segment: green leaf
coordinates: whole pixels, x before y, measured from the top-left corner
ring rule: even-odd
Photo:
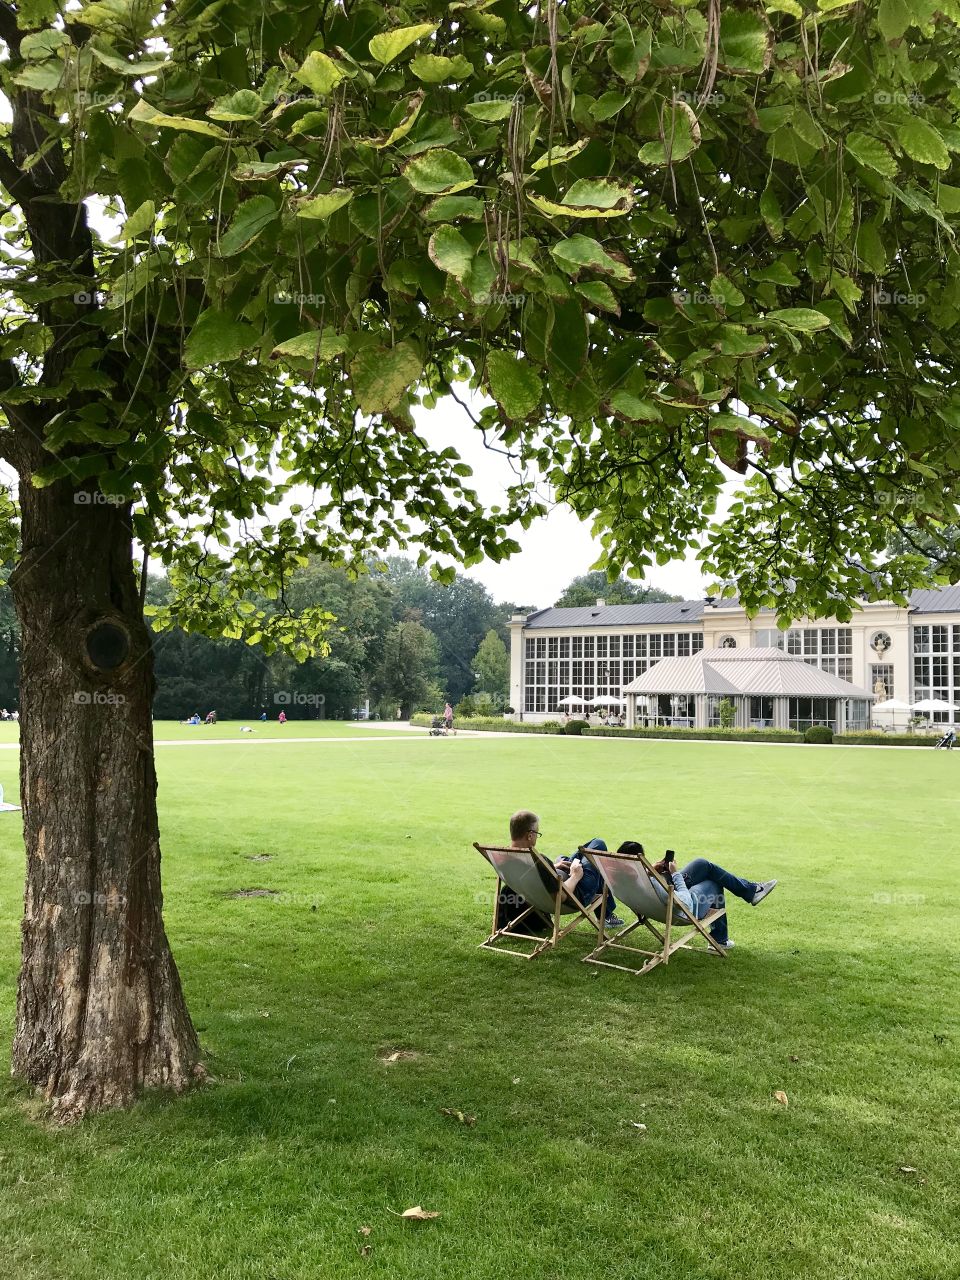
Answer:
[[[539,405],[543,389],[541,379],[532,366],[524,359],[517,359],[503,351],[490,351],[487,357],[486,370],[491,393],[508,419],[513,421],[528,418]]]
[[[437,195],[455,193],[475,185],[475,176],[469,164],[454,152],[443,148],[436,148],[415,157],[407,163],[403,170],[403,175],[411,186],[418,192]]]
[[[407,389],[420,378],[422,370],[422,361],[414,348],[409,343],[403,342],[391,348],[372,346],[361,351],[350,364],[350,373],[353,390],[362,413],[373,414],[388,411],[398,405]]]
[[[648,422],[654,422],[662,420],[662,415],[658,407],[652,402],[625,390],[617,390],[609,398],[609,407],[617,416],[631,421]]]
[[[628,84],[636,84],[642,79],[648,67],[651,53],[652,38],[650,29],[646,26],[635,32],[625,18],[621,19],[607,55],[609,64],[614,72]]]
[[[784,325],[790,329],[802,332],[812,332],[827,328],[831,323],[830,318],[819,311],[809,308],[801,308],[797,307],[770,311],[759,323],[773,322]]]
[[[294,74],[297,79],[321,97],[329,95],[345,77],[345,71],[325,53],[315,50],[309,54],[299,69]]]
[[[434,33],[437,29],[437,24],[429,23],[422,23],[412,26],[400,28],[377,35],[370,39],[368,47],[373,59],[386,66],[397,57],[407,48],[421,38]]]
[[[13,76],[14,83],[27,88],[42,91],[54,91],[60,88],[66,71],[65,64],[57,60],[25,66]]]
[[[552,245],[550,249],[551,255],[560,267],[575,278],[581,270],[592,270],[629,283],[635,278],[632,269],[625,263],[608,253],[597,240],[577,233]]]
[[[577,180],[565,195],[561,205],[535,194],[528,197],[534,206],[550,216],[589,217],[609,217],[620,216],[629,212],[634,202],[634,197],[631,189],[606,179],[585,178]]]
[[[128,114],[127,119],[134,123],[161,128],[166,128],[224,139],[229,136],[224,130],[203,120],[196,120],[190,117],[181,117],[168,115],[149,105],[144,99],[140,99]]]
[[[148,231],[152,232],[156,219],[156,209],[154,200],[146,200],[126,220],[120,234],[117,238],[117,242],[131,242]]]
[[[676,101],[664,111],[662,119],[663,138],[646,144],[640,149],[639,156],[641,163],[657,166],[678,163],[689,157],[701,143],[701,131],[696,115],[690,106],[684,101]]]
[[[597,122],[603,122],[612,118],[620,112],[631,100],[629,96],[615,91],[607,91],[589,106],[589,113],[592,119]]]
[[[897,162],[883,142],[876,138],[858,131],[854,131],[847,135],[845,142],[847,151],[861,164],[887,177],[893,177],[898,171]]]
[[[226,122],[256,121],[266,109],[267,105],[254,90],[242,89],[230,94],[218,98],[206,113],[209,118]]]
[[[462,282],[470,271],[474,255],[474,248],[456,228],[448,225],[440,227],[431,235],[428,246],[428,254],[431,260],[438,268]]]
[[[950,168],[950,157],[943,138],[933,126],[916,116],[896,127],[897,137],[904,150],[911,158],[920,163],[931,164],[942,171]]]
[[[710,289],[711,294],[720,298],[726,307],[738,307],[744,304],[745,298],[743,294],[725,274],[718,274],[712,278]]]
[[[910,7],[906,0],[880,0],[877,18],[878,25],[882,34],[887,41],[896,40],[903,36],[914,20]]]
[[[620,316],[620,303],[607,283],[596,281],[591,281],[575,285],[576,291],[595,307]]]
[[[779,240],[783,235],[785,228],[785,222],[779,202],[772,186],[768,184],[761,196],[759,206],[762,217],[769,233],[774,240]]]
[[[448,222],[458,219],[482,220],[484,212],[483,201],[475,197],[459,196],[441,196],[431,202],[425,209],[423,213],[424,220],[429,223]]]
[[[239,205],[235,211],[228,228],[219,238],[216,244],[217,251],[221,257],[229,257],[242,251],[255,241],[268,225],[278,218],[279,211],[273,200],[266,196],[254,196]]]
[[[153,59],[131,62],[122,56],[107,42],[100,37],[85,45],[92,55],[102,64],[120,74],[137,78],[158,73],[170,65],[165,58]]]
[[[773,53],[773,33],[768,21],[756,12],[736,10],[725,6],[721,16],[719,38],[719,64],[725,71],[759,75],[769,69]]]
[[[537,172],[554,165],[566,162],[578,154],[587,146],[589,139],[583,138],[568,146],[553,147],[537,159],[531,166],[532,171]]]
[[[185,349],[187,368],[198,369],[238,358],[258,341],[259,335],[252,325],[235,319],[223,312],[210,308],[200,315],[186,340]]]
[[[326,328],[321,330],[311,330],[283,342],[276,346],[271,353],[272,359],[293,358],[326,362],[346,352],[349,346],[346,337],[331,329]]]
[[[343,188],[335,188],[331,191],[315,197],[308,197],[296,198],[290,201],[290,205],[298,217],[316,220],[328,218],[339,209],[345,206],[353,197],[353,191]]]
[[[509,98],[501,98],[488,101],[475,100],[465,104],[465,110],[471,115],[485,122],[496,122],[506,119],[512,114],[515,99]]]
[[[457,55],[453,58],[431,54],[422,54],[414,57],[409,64],[409,68],[417,78],[429,84],[458,83],[470,77],[474,72],[473,66],[465,56]]]

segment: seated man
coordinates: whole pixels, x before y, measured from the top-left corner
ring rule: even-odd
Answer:
[[[677,898],[697,919],[701,919],[714,909],[725,907],[724,889],[756,907],[776,886],[777,879],[756,882],[736,876],[706,858],[695,858],[679,871],[675,862],[663,859],[654,865],[655,870],[672,880]],[[717,919],[710,927],[711,936],[722,946],[730,949],[736,944],[728,938],[727,914]],[[635,852],[638,847],[632,841],[620,846],[620,852]],[[655,891],[666,902],[666,891],[654,881]]]
[[[556,869],[565,876],[564,885],[584,905],[589,904],[602,890],[602,883],[594,868],[584,864],[578,855],[557,860]],[[540,834],[538,815],[530,811],[519,810],[511,816],[509,824],[511,840],[512,849],[534,850]],[[519,895],[503,886],[497,904],[496,928],[500,928],[520,915],[530,905]],[[521,923],[521,930],[535,932],[549,926],[549,922],[536,912]],[[618,927],[621,922],[614,916],[610,916],[607,923]],[[588,847],[607,848],[602,841],[594,841]]]

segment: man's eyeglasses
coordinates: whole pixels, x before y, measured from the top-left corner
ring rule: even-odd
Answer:
[[[542,832],[538,829],[533,829],[530,834],[538,837],[542,835]]]

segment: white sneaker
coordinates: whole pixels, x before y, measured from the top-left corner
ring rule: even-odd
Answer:
[[[756,906],[777,886],[778,882],[775,878],[764,882],[760,882],[751,901],[751,906]]]

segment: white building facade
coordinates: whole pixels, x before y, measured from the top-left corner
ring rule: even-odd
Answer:
[[[777,628],[775,614],[767,609],[751,619],[737,601],[714,599],[658,604],[610,606],[599,600],[593,608],[547,609],[511,618],[511,704],[516,715],[533,721],[559,718],[564,698],[620,698],[626,686],[665,658],[692,656],[704,649],[776,647],[875,696],[877,702],[892,698],[911,703],[933,697],[957,705],[960,700],[960,585],[946,588],[913,592],[908,608],[886,603],[863,603],[848,624],[834,619],[798,620],[785,632]],[[950,722],[954,717],[948,712],[934,712],[934,722]],[[883,712],[874,714],[876,723],[885,723]]]

